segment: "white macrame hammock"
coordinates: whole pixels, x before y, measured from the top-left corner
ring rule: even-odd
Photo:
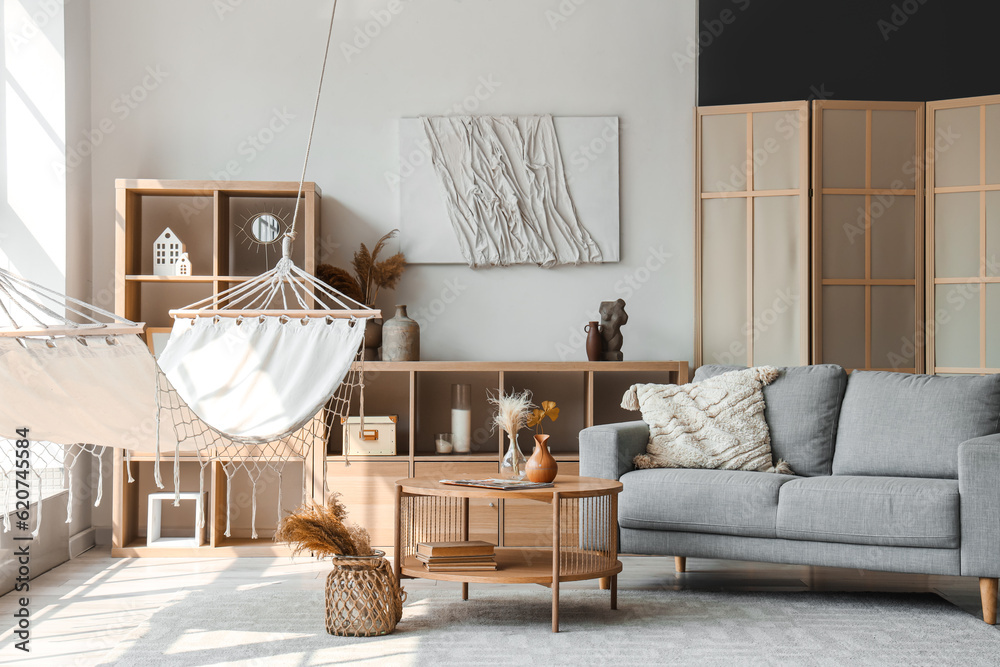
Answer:
[[[290,461],[305,462],[315,447],[325,448],[330,432],[349,411],[354,390],[358,387],[360,414],[364,419],[363,380],[362,347],[366,321],[381,314],[314,278],[291,262],[291,253],[336,10],[335,0],[291,228],[282,240],[282,257],[272,270],[207,299],[169,313],[176,321],[158,365],[137,335],[143,326],[0,269],[0,364],[0,387],[6,388],[0,404],[0,438],[6,439],[0,464],[5,502],[16,496],[15,445],[18,427],[30,427],[30,447],[52,459],[64,445],[67,471],[86,452],[100,460],[104,447],[124,449],[129,482],[134,482],[129,463],[130,452],[155,450],[155,482],[161,489],[160,453],[174,450],[174,505],[180,504],[180,452],[196,453],[202,501],[198,503],[197,532],[204,524],[205,467],[218,460],[228,478],[226,536],[231,536],[231,493],[235,474],[244,469],[251,483],[251,537],[256,538],[257,488],[266,470],[278,474],[278,518],[282,511],[281,476]],[[38,507],[34,535],[38,533],[42,509]],[[302,465],[302,490],[306,489],[306,465]],[[71,505],[72,501],[72,472],[67,473]],[[3,529],[11,530],[6,511]],[[99,481],[95,506],[101,495]]]

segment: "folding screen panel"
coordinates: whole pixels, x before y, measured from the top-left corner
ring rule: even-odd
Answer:
[[[928,103],[926,136],[928,160],[927,187],[927,290],[926,307],[928,347],[927,360],[929,372],[967,374],[1000,372],[1000,95]]]
[[[809,163],[809,112],[807,102],[779,103],[698,108],[696,126],[696,364],[715,363],[746,365],[799,365],[809,363]]]
[[[813,101],[813,363],[835,363],[847,368],[923,372],[924,359],[923,312],[923,185],[924,103],[898,102]]]

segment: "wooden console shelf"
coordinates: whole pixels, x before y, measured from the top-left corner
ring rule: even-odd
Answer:
[[[668,361],[586,362],[484,362],[463,361],[365,362],[365,413],[369,416],[397,416],[396,454],[391,456],[343,456],[342,435],[338,430],[331,434],[325,460],[314,462],[316,502],[324,502],[331,493],[340,493],[352,520],[368,528],[374,546],[391,550],[395,480],[411,477],[495,477],[507,444],[501,434],[491,430],[487,392],[532,390],[534,401],[555,400],[560,408],[559,420],[545,423],[550,449],[559,463],[561,475],[578,475],[579,467],[578,431],[593,425],[640,419],[639,414],[619,408],[623,392],[633,383],[687,383],[689,370],[687,362]],[[495,501],[473,500],[470,511],[471,538],[489,540],[502,547],[551,548],[551,515],[530,501],[514,499]],[[434,434],[450,431],[450,386],[459,383],[473,385],[472,452],[460,454],[435,454]],[[523,430],[518,441],[524,455],[529,457],[533,448],[532,429]],[[359,414],[356,396],[350,414]]]

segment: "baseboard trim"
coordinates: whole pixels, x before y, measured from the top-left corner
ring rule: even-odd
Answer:
[[[111,545],[112,541],[112,529],[109,527],[96,527],[95,538],[95,544],[97,545],[104,546]]]
[[[95,546],[96,542],[96,530],[91,527],[80,532],[74,535],[69,538],[69,554],[71,559],[77,557]]]

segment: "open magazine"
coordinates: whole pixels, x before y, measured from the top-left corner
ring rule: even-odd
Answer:
[[[502,490],[514,490],[535,489],[553,487],[554,483],[537,483],[525,480],[514,480],[494,478],[488,478],[486,479],[475,479],[453,480],[443,479],[439,482],[444,484]]]

